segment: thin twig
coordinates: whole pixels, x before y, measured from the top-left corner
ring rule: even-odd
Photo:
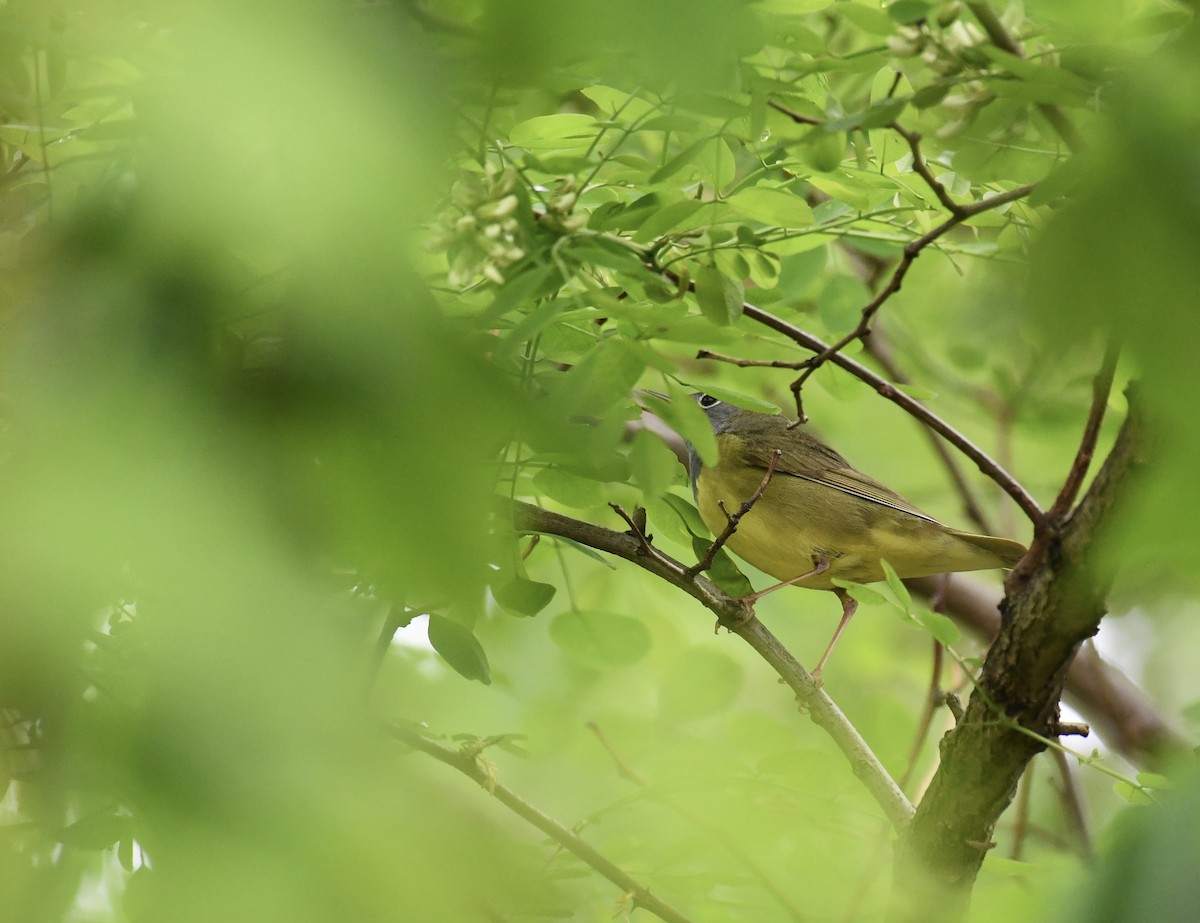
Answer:
[[[888,126],[903,138],[909,146],[912,156],[912,167],[931,189],[944,208],[953,215],[958,215],[964,207],[951,198],[943,183],[933,175],[920,149],[921,135],[917,132],[910,131],[894,121]]]
[[[731,838],[726,830],[710,821],[702,814],[689,809],[677,801],[668,789],[657,795],[656,800],[664,803],[689,822],[716,840],[755,877],[768,893],[772,895],[791,919],[798,921],[806,919],[805,915],[775,881]],[[645,777],[630,767],[596,722],[588,722],[587,726],[596,736],[615,764],[619,775],[642,789],[649,789],[652,785]]]
[[[637,539],[643,554],[664,562],[672,562],[669,558],[652,545],[650,538],[646,533],[644,523],[636,521],[619,504],[611,503],[609,505],[626,523],[630,527],[628,533]]]
[[[734,534],[741,520],[762,497],[774,474],[782,451],[776,448],[773,454],[760,484],[751,497],[742,503],[736,513],[730,515],[720,500],[719,504],[727,519],[727,524],[721,533],[709,547],[703,558],[695,564],[687,568],[686,572],[690,577],[710,569],[717,553]]]
[[[1029,826],[1029,815],[1035,760],[1028,765],[1019,782],[1013,825],[1012,838],[1009,853],[1009,859],[1020,860]]]
[[[916,731],[908,754],[906,767],[898,782],[901,788],[906,791],[912,775],[915,770],[920,752],[929,733],[934,716],[938,708],[945,704],[944,695],[940,686],[944,651],[941,643],[934,639],[931,679]]]
[[[691,923],[691,919],[655,895],[646,887],[600,853],[565,826],[553,819],[497,781],[493,772],[481,765],[477,750],[470,748],[452,749],[407,728],[389,724],[387,729],[397,739],[468,776],[509,809],[534,826],[633,898],[636,905],[671,923]]]
[[[1080,445],[1073,464],[1056,499],[1046,518],[1051,522],[1059,522],[1069,511],[1077,496],[1094,455],[1097,441],[1111,392],[1119,350],[1116,341],[1109,339],[1101,365],[1094,379],[1092,401]]]
[[[824,120],[819,118],[804,115],[797,112],[773,99],[768,99],[767,105],[786,116],[791,120],[797,123],[818,126],[824,125]]]
[[[1063,788],[1059,793],[1070,825],[1076,836],[1081,855],[1086,859],[1091,859],[1093,855],[1093,847],[1089,824],[1083,799],[1076,776],[1075,767],[1064,751],[1051,748],[1050,752],[1058,767]]]

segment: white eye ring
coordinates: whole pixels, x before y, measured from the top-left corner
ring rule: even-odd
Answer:
[[[707,394],[702,394],[698,399],[699,405],[703,408],[709,408],[721,403],[717,398]]]

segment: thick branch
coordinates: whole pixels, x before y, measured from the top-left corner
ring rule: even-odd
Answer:
[[[1120,671],[1101,658],[1091,641],[1083,644],[1070,665],[1063,699],[1086,718],[1104,742],[1139,768],[1159,769],[1170,756],[1188,752],[1192,744],[1167,722],[1148,697]],[[915,593],[927,597],[940,593],[942,610],[961,626],[990,644],[1000,631],[1001,617],[993,591],[986,585],[962,575],[954,575],[942,586],[938,577],[913,578],[904,582]]]
[[[795,694],[813,722],[829,735],[850,763],[852,771],[862,782],[897,832],[905,829],[914,811],[911,805],[858,732],[833,701],[813,680],[809,673],[756,617],[747,614],[744,604],[701,576],[689,576],[686,567],[659,551],[652,556],[647,554],[638,538],[630,533],[621,533],[517,501],[508,501],[514,525],[518,531],[559,535],[596,549],[617,555],[660,577],[698,600],[765,659]]]
[[[1026,764],[1044,745],[1027,732],[1047,737],[1055,732],[1059,702],[1070,662],[1082,643],[1096,632],[1103,613],[1107,579],[1090,568],[1094,547],[1134,469],[1140,435],[1135,414],[1130,413],[1107,460],[1086,495],[1033,570],[1022,580],[1010,580],[1006,616],[962,719],[941,743],[941,764],[897,853],[895,920],[957,920],[965,913],[972,885],[989,847],[994,825],[1011,800]]]

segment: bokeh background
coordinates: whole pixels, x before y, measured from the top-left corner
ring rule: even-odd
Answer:
[[[732,399],[794,413],[787,371],[696,361],[696,349],[791,362],[807,354],[737,313],[742,296],[829,340],[845,334],[905,243],[943,218],[890,120],[919,128],[938,176],[962,202],[1031,181],[1039,191],[924,253],[881,315],[878,337],[920,398],[995,455],[1047,506],[1073,459],[1106,337],[1124,344],[1100,451],[1111,445],[1132,381],[1149,421],[1145,473],[1122,503],[1101,564],[1116,580],[1101,649],[1142,685],[1183,741],[1200,717],[1197,495],[1200,202],[1200,53],[1188,3],[1012,3],[995,11],[1026,46],[1024,60],[996,52],[966,4],[787,0],[652,3],[532,0],[237,3],[11,0],[0,7],[0,347],[0,894],[11,921],[603,920],[649,914],[459,773],[394,739],[389,723],[452,747],[475,746],[494,777],[577,833],[695,920],[880,919],[887,904],[890,831],[846,764],[759,660],[692,600],[644,573],[569,542],[514,535],[494,497],[518,497],[622,529],[608,502],[647,508],[656,543],[690,561],[686,481],[667,445],[635,423],[630,387],[725,389]],[[1088,833],[1064,811],[1062,769],[1047,756],[1033,763],[1021,825],[1006,820],[977,890],[974,919],[1166,920],[1195,905],[1195,772],[1124,763],[1095,737],[1074,746],[1147,789],[1134,789],[1071,759]],[[826,673],[827,689],[910,793],[932,772],[945,710],[910,758],[930,671],[932,639],[882,604],[863,608]],[[971,523],[918,425],[861,384],[826,366],[804,391],[812,424],[857,466],[956,526]],[[758,612],[806,664],[821,651],[838,611],[831,597],[790,591],[763,599]],[[994,530],[1028,541],[1030,526],[988,481],[963,465]],[[644,268],[647,255],[700,285],[699,299]],[[766,106],[772,98],[832,128],[799,125]],[[1067,144],[1042,107],[1065,112],[1081,139]],[[698,439],[695,418],[670,421]]]

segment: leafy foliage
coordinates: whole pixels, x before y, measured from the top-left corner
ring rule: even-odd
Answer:
[[[797,410],[790,384],[810,355],[781,326],[833,343],[871,322],[839,352],[877,367],[993,453],[1048,507],[1073,459],[1105,336],[1119,329],[1128,344],[1119,380],[1136,378],[1157,431],[1152,471],[1122,506],[1105,561],[1132,563],[1114,590],[1122,635],[1152,638],[1143,660],[1129,659],[1170,715],[1193,700],[1196,484],[1194,252],[1200,238],[1194,177],[1196,34],[1188,8],[1145,0],[1115,6],[775,0],[337,2],[135,5],[11,2],[0,6],[0,301],[7,343],[0,434],[0,783],[6,913],[23,920],[609,919],[649,917],[646,903],[488,797],[513,790],[693,920],[880,919],[890,893],[881,813],[829,740],[806,722],[758,657],[712,629],[711,616],[676,589],[577,540],[514,534],[497,499],[522,499],[622,531],[641,508],[655,548],[690,564],[712,541],[691,503],[686,474],[632,397],[646,387],[676,400],[644,402],[710,462],[717,452],[706,417],[685,395],[698,388],[752,409]],[[1194,803],[1195,781],[1122,783],[1086,769],[1078,780],[1095,826],[1121,816],[1103,879],[1089,877],[1082,828],[1059,810],[1057,769],[1035,761],[1024,815],[1002,827],[977,889],[975,919],[1013,919],[1076,881],[1079,919],[1122,919],[1187,898],[1195,877],[1153,856],[1196,837],[1147,800]],[[928,777],[947,711],[913,744],[927,690],[929,636],[972,657],[982,652],[890,578],[886,587],[850,588],[864,605],[826,673],[829,690],[893,776]],[[803,409],[838,450],[936,516],[958,524],[962,498],[910,419],[826,360],[803,385]],[[763,598],[757,612],[805,662],[822,648],[838,609],[830,596],[786,591]],[[1029,537],[1017,508],[974,472],[962,480],[995,531]],[[482,790],[381,731],[381,719],[471,762]],[[709,575],[732,594],[767,581],[721,552]],[[1165,596],[1189,618],[1158,612]]]

